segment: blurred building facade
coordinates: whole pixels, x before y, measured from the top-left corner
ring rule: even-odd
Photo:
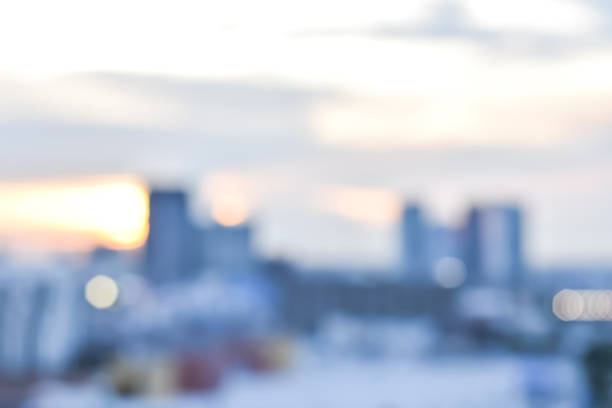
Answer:
[[[149,234],[146,242],[145,261],[145,274],[152,282],[159,283],[172,282],[180,278],[188,266],[190,241],[190,226],[187,203],[187,193],[177,190],[153,190],[149,196]]]
[[[426,259],[426,239],[427,227],[420,206],[416,204],[407,204],[402,212],[401,223],[401,262],[400,267],[407,280],[421,282],[429,280]]]
[[[82,297],[79,289],[80,285],[78,277],[69,270],[42,271],[4,268],[0,277],[0,377],[29,376],[62,372],[69,366],[83,342],[86,335],[83,324],[86,319],[82,305]]]
[[[201,263],[201,267],[224,271],[242,271],[252,269],[256,262],[256,258],[252,252],[251,245],[251,238],[252,234],[250,225],[246,224],[234,226],[225,226],[215,223],[213,225],[199,229],[201,246],[199,249],[202,256]]]
[[[463,236],[464,261],[468,271],[468,278],[471,283],[499,286],[516,285],[520,281],[524,264],[522,230],[523,232],[523,223],[521,211],[517,206],[502,206],[475,207],[470,210]]]
[[[83,360],[104,358],[112,353],[129,362],[159,358],[183,372],[177,378],[201,378],[186,386],[204,389],[218,386],[225,369],[235,363],[261,367],[268,341],[277,333],[290,333],[308,337],[321,331],[332,316],[341,316],[370,322],[380,320],[391,322],[425,320],[438,335],[456,337],[481,347],[513,344],[520,327],[526,327],[525,313],[520,314],[514,294],[516,285],[523,283],[522,216],[520,209],[511,205],[473,207],[460,225],[444,226],[433,223],[418,205],[408,204],[402,214],[399,241],[402,253],[400,265],[389,270],[363,271],[344,267],[311,270],[289,262],[265,260],[252,247],[253,226],[247,219],[239,225],[227,226],[212,222],[200,226],[189,215],[188,193],[178,190],[153,190],[150,194],[149,233],[142,258],[103,248],[93,251],[89,265],[73,280],[56,276],[21,279],[3,277],[0,281],[0,371],[16,376],[40,372],[60,371]],[[100,310],[85,303],[83,292],[87,279],[105,274],[116,282],[120,291],[116,303]],[[214,364],[212,373],[204,369],[207,364]],[[134,386],[129,379],[118,383]]]
[[[437,264],[442,260],[450,258],[457,262],[463,263],[467,274],[467,284],[490,285],[501,287],[518,285],[524,270],[523,239],[523,217],[520,208],[512,205],[496,206],[476,206],[470,209],[465,220],[458,227],[441,226],[429,221],[420,207],[410,203],[404,209],[401,220],[400,271],[409,281],[435,284],[434,274]]]
[[[250,269],[256,264],[256,258],[251,249],[251,226],[245,223],[233,226],[226,226],[213,222],[208,225],[197,225],[189,215],[187,193],[179,190],[153,190],[150,194],[149,232],[146,243],[144,270],[144,275],[156,284],[172,283],[180,280],[196,278],[207,269],[213,269],[223,272],[235,272]]]

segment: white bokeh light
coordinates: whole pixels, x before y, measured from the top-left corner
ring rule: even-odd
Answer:
[[[553,300],[553,313],[560,319],[566,321],[570,321],[578,319],[582,314],[584,310],[584,301],[581,295],[577,291],[566,289],[556,294]]]
[[[105,309],[111,307],[117,300],[119,293],[119,289],[117,283],[110,277],[103,275],[96,275],[88,281],[85,287],[85,298],[92,306],[98,309]]]
[[[612,290],[577,290],[563,289],[554,296],[552,303],[552,309],[555,316],[564,321],[572,321],[576,320],[583,321],[608,321],[612,320]]]
[[[437,262],[434,267],[434,278],[437,284],[442,287],[450,289],[459,287],[464,283],[467,274],[466,271],[465,266],[460,259],[453,257],[444,257]]]

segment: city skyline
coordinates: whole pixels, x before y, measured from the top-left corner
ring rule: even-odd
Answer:
[[[397,209],[403,201],[420,200],[436,220],[455,223],[472,202],[514,201],[526,208],[529,258],[537,265],[571,262],[610,263],[612,184],[610,128],[612,85],[608,72],[612,69],[612,10],[604,1],[521,1],[487,6],[491,2],[476,0],[399,2],[390,0],[378,5],[314,2],[296,7],[282,1],[238,2],[212,8],[189,0],[168,10],[162,3],[107,3],[90,8],[69,0],[46,5],[28,2],[11,5],[0,18],[0,43],[4,52],[0,65],[0,132],[7,141],[0,153],[0,184],[29,186],[45,179],[57,184],[86,177],[115,178],[125,174],[142,182],[177,180],[196,192],[201,203],[211,201],[210,185],[229,179],[262,225],[257,240],[266,252],[339,263],[356,259],[376,264],[390,262]],[[355,200],[369,203],[372,209],[350,207]],[[15,23],[27,17],[38,29]]]
[[[226,0],[218,3],[198,0],[21,0],[0,6],[0,407],[46,408],[163,407],[251,408],[455,406],[478,407],[612,407],[612,40],[612,0]]]
[[[526,261],[537,270],[564,265],[563,258],[558,258],[547,264],[533,259],[533,249],[526,245],[532,242],[529,210],[517,200],[504,200],[500,197],[467,202],[457,206],[452,217],[435,212],[436,208],[424,200],[404,199],[388,190],[380,189],[362,189],[343,186],[329,186],[321,190],[311,204],[327,214],[325,220],[360,225],[375,229],[385,235],[387,255],[380,259],[368,259],[369,254],[360,253],[358,248],[347,246],[335,235],[324,234],[325,228],[319,224],[309,225],[312,235],[319,235],[325,246],[341,252],[341,256],[319,257],[313,252],[270,247],[262,238],[270,227],[265,216],[270,210],[249,202],[249,194],[240,178],[225,174],[213,178],[197,188],[186,188],[185,184],[167,183],[149,186],[134,177],[123,176],[76,178],[66,181],[42,181],[0,185],[0,190],[5,198],[0,206],[2,210],[0,234],[5,252],[20,257],[36,254],[66,253],[88,251],[100,246],[123,250],[142,249],[149,229],[147,221],[149,210],[145,194],[158,188],[183,191],[189,195],[188,211],[196,224],[231,226],[247,223],[254,227],[254,247],[264,256],[271,258],[287,258],[307,266],[337,266],[344,265],[352,267],[393,269],[401,259],[401,216],[404,206],[419,206],[424,221],[432,228],[457,229],[467,222],[470,210],[476,206],[494,206],[519,205],[526,219],[524,224]],[[570,260],[569,265],[606,266],[608,262],[592,258]],[[353,236],[354,240],[367,240],[367,228],[358,229],[353,226],[350,231],[363,236]],[[289,235],[295,233],[286,226],[283,232]]]

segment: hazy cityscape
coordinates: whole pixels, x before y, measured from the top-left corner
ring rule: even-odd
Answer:
[[[163,408],[208,407],[213,408],[612,407],[612,75],[612,4],[605,0],[498,0],[260,1],[24,0],[0,6],[0,408]]]
[[[2,403],[9,407],[21,401],[25,407],[118,406],[275,406],[361,406],[368,407],[430,405],[441,406],[583,406],[596,397],[608,402],[608,346],[602,346],[610,334],[608,320],[612,319],[612,291],[606,290],[611,280],[610,271],[570,268],[555,272],[533,271],[524,260],[524,210],[513,204],[475,206],[468,210],[460,227],[451,228],[433,224],[419,205],[407,202],[401,213],[397,239],[401,252],[398,264],[388,270],[304,267],[288,260],[262,257],[253,247],[254,227],[239,206],[226,208],[205,224],[196,223],[189,214],[189,194],[179,189],[152,189],[148,194],[148,232],[143,248],[123,251],[99,247],[82,260],[60,260],[42,269],[24,269],[3,263],[0,296],[2,307]],[[347,393],[344,388],[364,384]]]

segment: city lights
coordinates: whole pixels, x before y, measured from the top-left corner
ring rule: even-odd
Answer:
[[[434,267],[434,279],[440,286],[448,289],[457,288],[463,284],[467,275],[464,263],[460,259],[453,257],[444,257],[438,261]]]
[[[119,295],[119,289],[115,281],[110,277],[103,275],[97,275],[88,281],[85,288],[85,298],[92,306],[98,309],[105,309],[114,305]]]
[[[612,320],[612,290],[574,290],[564,289],[555,295],[552,304],[553,313],[561,320],[566,321],[607,321]]]

